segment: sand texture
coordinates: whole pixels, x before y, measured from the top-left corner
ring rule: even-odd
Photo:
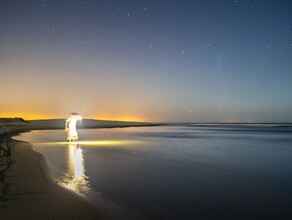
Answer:
[[[4,174],[4,179],[5,189],[1,197],[0,206],[0,219],[3,220],[30,219],[48,219],[63,220],[68,219],[72,220],[89,219],[107,219],[98,208],[94,206],[82,197],[57,185],[48,175],[46,164],[42,155],[32,150],[29,143],[21,142],[15,142],[12,158],[12,164]]]

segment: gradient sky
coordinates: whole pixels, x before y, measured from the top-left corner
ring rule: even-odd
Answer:
[[[0,0],[0,117],[23,117],[27,119],[65,117],[72,111],[78,112],[86,118],[151,121],[202,122],[292,122],[292,1],[272,0],[137,0],[117,0],[113,1],[97,0],[52,1],[36,0]]]

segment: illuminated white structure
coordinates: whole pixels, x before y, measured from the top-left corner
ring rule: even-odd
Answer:
[[[71,142],[72,141],[78,141],[78,135],[76,127],[77,121],[82,119],[81,116],[80,116],[76,113],[71,113],[71,115],[66,121],[65,126],[65,130],[67,133],[67,140]]]

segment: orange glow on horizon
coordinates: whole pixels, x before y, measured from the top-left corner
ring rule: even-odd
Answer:
[[[113,116],[99,115],[101,116],[97,116],[93,118],[101,120],[117,121],[121,121],[136,122],[145,122],[145,120],[140,117],[132,116]]]
[[[9,113],[0,113],[0,118],[22,118],[25,120],[29,120],[48,119],[55,119],[64,118],[68,117],[68,114],[65,114],[61,116],[60,115],[40,114],[41,113],[35,114],[31,113],[17,113],[11,112]],[[83,114],[83,118],[93,119],[100,120],[118,121],[137,122],[145,122],[145,119],[141,118],[143,117],[133,116],[113,116],[102,114],[100,115],[94,116],[92,117],[84,115]]]
[[[29,120],[46,119],[53,119],[60,118],[62,117],[52,115],[44,114],[29,114],[23,113],[25,114],[19,113],[1,113],[0,116],[0,118],[23,118],[25,120]]]

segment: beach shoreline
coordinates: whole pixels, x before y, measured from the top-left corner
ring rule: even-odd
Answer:
[[[15,118],[4,122],[0,120],[0,214],[0,220],[25,219],[50,219],[61,220],[66,219],[70,220],[77,219],[109,219],[102,210],[80,195],[61,186],[53,180],[46,161],[44,157],[41,153],[34,151],[30,143],[16,140],[12,138],[20,133],[32,130],[59,129],[63,129],[63,119],[53,120],[24,121],[23,119]],[[110,128],[145,126],[154,125],[149,123],[120,122],[89,120],[83,124],[82,128]]]
[[[11,139],[8,141],[14,141],[13,152],[10,156],[12,163],[4,172],[3,179],[4,184],[1,196],[0,215],[0,220],[25,219],[97,219],[108,219],[102,211],[88,201],[83,197],[58,185],[51,177],[45,159],[43,155],[33,150],[31,144],[24,142]]]

